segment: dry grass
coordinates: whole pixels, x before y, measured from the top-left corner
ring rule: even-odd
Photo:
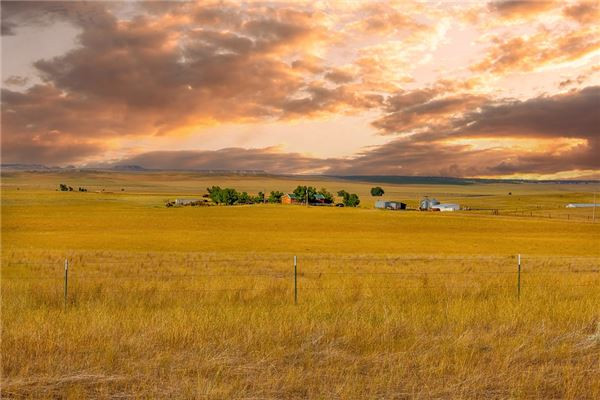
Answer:
[[[4,398],[341,398],[547,398],[600,399],[600,250],[598,244],[599,224],[526,218],[386,212],[273,206],[168,210],[160,206],[160,196],[130,193],[126,195],[64,194],[30,188],[17,191],[12,188],[3,192],[2,220],[2,394]],[[515,252],[524,252],[521,299],[517,300]],[[299,303],[294,305],[292,255],[299,258]],[[63,258],[70,259],[68,303],[65,308],[63,293]],[[547,192],[546,196],[561,202],[559,193]]]

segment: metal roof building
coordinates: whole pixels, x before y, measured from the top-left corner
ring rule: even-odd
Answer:
[[[420,202],[420,210],[430,210],[434,207],[433,206],[440,204],[441,203],[434,198],[430,198],[426,197]]]
[[[375,204],[375,208],[381,209],[402,210],[406,209],[406,204],[398,201],[391,201],[378,200]]]

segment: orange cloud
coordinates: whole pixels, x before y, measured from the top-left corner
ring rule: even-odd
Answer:
[[[506,38],[497,36],[492,39],[492,46],[483,60],[471,67],[474,72],[488,72],[499,74],[517,71],[524,72],[535,70],[547,65],[557,64],[575,61],[600,50],[600,38],[595,28],[586,28],[581,30],[571,31],[560,35],[545,29],[529,37],[510,37]]]

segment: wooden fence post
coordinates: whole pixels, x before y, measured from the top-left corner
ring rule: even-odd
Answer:
[[[297,258],[298,257],[294,256],[294,304],[297,304],[298,299],[297,280]]]
[[[68,295],[68,268],[69,262],[68,264],[68,259],[65,259],[64,268],[65,268],[64,275],[64,304],[65,308],[67,307]]]
[[[518,300],[520,300],[521,286],[521,256],[519,253],[518,258],[518,271],[517,288]]]

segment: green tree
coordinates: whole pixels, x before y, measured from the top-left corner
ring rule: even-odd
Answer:
[[[299,185],[293,192],[299,202],[306,203],[307,199],[308,199],[309,204],[311,202],[315,202],[316,198],[315,197],[317,193],[317,192],[316,188],[309,186],[301,186]]]
[[[345,206],[352,207],[356,207],[360,204],[360,200],[357,194],[350,194],[350,195],[346,201],[344,202]]]
[[[370,192],[371,194],[371,196],[381,196],[385,193],[382,187],[376,186],[378,187],[373,187]]]
[[[263,203],[265,200],[265,194],[263,192],[259,191],[257,196],[255,197],[254,198],[254,202],[257,203]]]
[[[271,191],[268,200],[269,203],[279,203],[281,202],[281,198],[284,194],[283,192],[277,191]]]
[[[357,194],[351,194],[345,191],[345,190],[341,190],[337,192],[338,196],[342,197],[344,201],[342,201],[345,206],[352,207],[356,207],[360,204],[360,200]]]
[[[231,188],[226,188],[221,191],[221,195],[222,203],[227,205],[231,205],[235,204],[238,200],[239,198],[239,194],[235,189]]]
[[[226,188],[222,189],[218,186],[213,186],[207,189],[209,196],[214,203],[219,204],[232,205],[236,203],[241,195],[233,188]]]
[[[208,195],[215,204],[221,204],[222,202],[222,189],[218,186],[212,186],[211,188],[207,188]]]
[[[240,204],[249,204],[253,203],[253,199],[249,196],[247,192],[243,192],[239,194],[237,201]]]

